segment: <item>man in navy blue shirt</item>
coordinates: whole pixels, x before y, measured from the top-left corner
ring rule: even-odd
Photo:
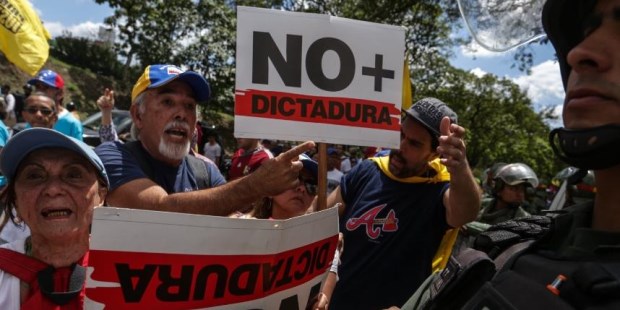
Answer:
[[[328,198],[327,205],[332,206],[339,202],[340,230],[344,238],[344,247],[338,272],[338,281],[331,300],[330,309],[380,309],[402,305],[431,272],[432,259],[446,230],[451,227],[458,227],[476,218],[480,203],[481,195],[467,161],[464,141],[465,129],[456,124],[456,115],[446,104],[435,98],[425,98],[413,104],[402,121],[400,149],[390,151],[389,156],[371,158],[358,164],[347,174],[343,176],[340,185]]]
[[[195,129],[197,104],[206,102],[209,98],[210,90],[207,81],[196,72],[186,71],[172,65],[149,65],[136,83],[132,92],[132,105],[130,110],[133,122],[132,134],[139,142],[140,153],[144,155],[141,163],[127,146],[117,141],[104,143],[97,147],[96,151],[103,161],[110,178],[110,190],[106,200],[110,206],[197,214],[226,215],[245,207],[263,197],[277,194],[299,184],[298,175],[303,165],[298,159],[298,155],[313,147],[313,142],[307,142],[290,151],[267,161],[254,173],[234,181],[213,188],[201,188],[197,179],[197,171],[194,171],[187,158],[193,133]],[[150,172],[143,171],[144,164],[151,167]],[[146,176],[150,173],[156,176]]]

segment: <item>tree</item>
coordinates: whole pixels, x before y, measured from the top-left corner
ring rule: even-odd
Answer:
[[[56,37],[52,43],[50,53],[54,57],[67,63],[87,69],[90,69],[93,73],[113,77],[117,79],[121,78],[122,74],[122,65],[118,60],[117,55],[108,45],[85,38],[74,37],[68,32],[64,32],[62,36]]]
[[[480,77],[450,66],[447,60],[437,57],[424,60],[435,62],[434,70],[429,71],[424,67],[417,67],[412,74],[412,79],[417,82],[414,85],[414,97],[418,99],[429,96],[436,97],[446,102],[457,112],[459,124],[468,130],[466,141],[469,162],[472,167],[483,169],[497,162],[523,162],[532,167],[539,176],[550,177],[561,168],[551,149],[547,140],[549,129],[545,123],[544,112],[538,113],[534,111],[530,100],[518,85],[507,79],[500,79],[490,74]]]

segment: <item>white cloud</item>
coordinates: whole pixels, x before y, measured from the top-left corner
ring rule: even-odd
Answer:
[[[472,40],[470,44],[460,46],[460,52],[466,57],[486,58],[499,57],[505,56],[509,52],[496,52],[488,50],[477,44],[475,40]]]
[[[105,25],[102,23],[94,23],[90,21],[85,22],[75,25],[70,26],[66,26],[59,22],[52,22],[44,21],[43,23],[46,28],[49,32],[52,38],[62,35],[64,31],[69,31],[75,37],[84,37],[94,39],[98,37],[99,27]]]
[[[559,67],[555,60],[549,60],[532,67],[531,75],[524,75],[511,79],[524,90],[533,103],[534,109],[539,110],[543,108],[553,108],[553,115],[558,117],[558,120],[547,121],[551,128],[561,126],[562,122],[561,115],[562,117],[563,100],[565,95],[561,78]]]
[[[472,75],[473,74],[479,78],[481,78],[485,75],[489,73],[487,72],[482,69],[478,67],[475,68],[469,71]]]
[[[533,67],[532,67],[530,75],[523,75],[513,79],[514,82],[527,92],[532,101],[543,106],[554,106],[563,102],[564,92],[559,67],[556,61],[549,60]]]

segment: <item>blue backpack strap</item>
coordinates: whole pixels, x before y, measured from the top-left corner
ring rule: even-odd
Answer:
[[[199,189],[210,188],[210,177],[206,162],[192,155],[187,155],[186,157],[196,180]]]

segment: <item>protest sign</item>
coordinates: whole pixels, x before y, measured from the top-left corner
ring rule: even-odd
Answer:
[[[238,7],[235,108],[235,137],[279,139],[301,141],[310,140],[329,143],[397,148],[399,143],[404,51],[404,29],[400,27],[378,24],[323,15],[243,7]]]
[[[335,208],[287,220],[264,220],[231,218],[115,208],[96,208],[94,216],[91,238],[86,296],[86,309],[203,309],[305,309],[308,301],[320,291],[321,284],[332,262],[338,237],[337,209]]]

